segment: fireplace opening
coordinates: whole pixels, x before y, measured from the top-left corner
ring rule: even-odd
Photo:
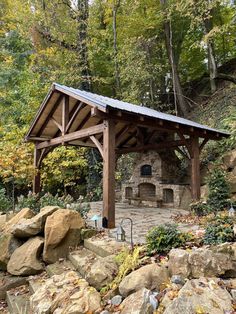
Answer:
[[[154,184],[148,183],[142,183],[138,185],[139,196],[140,198],[145,200],[146,199],[151,197],[155,197],[156,195],[156,188]]]
[[[143,176],[151,176],[152,174],[152,166],[147,164],[146,164],[142,166],[141,165],[140,171],[140,175]]]
[[[173,189],[163,189],[163,199],[164,203],[173,203],[174,201],[174,194]]]
[[[130,187],[126,187],[125,190],[125,198],[128,199],[132,198],[133,194],[133,189]]]

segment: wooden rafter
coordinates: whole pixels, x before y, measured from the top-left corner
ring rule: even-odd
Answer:
[[[90,137],[92,135],[98,134],[103,132],[104,126],[103,122],[102,124],[101,124],[84,129],[67,134],[64,136],[57,137],[52,139],[51,140],[40,143],[37,145],[37,149],[40,149],[53,146],[67,142],[73,141],[79,139]]]
[[[81,102],[77,103],[73,108],[70,113],[70,119],[66,127],[66,133],[67,133],[75,120],[78,114],[85,106],[85,104]]]
[[[58,99],[55,103],[50,112],[47,116],[44,122],[37,133],[37,137],[40,137],[45,128],[55,112],[63,98],[63,95],[60,95]]]
[[[117,149],[117,153],[119,154],[123,154],[133,152],[138,152],[148,150],[159,150],[168,148],[172,148],[176,147],[183,146],[187,143],[186,142],[185,140],[177,140],[173,141],[168,141],[156,144],[157,143],[153,143],[144,145],[139,145],[134,147],[120,148]],[[188,143],[188,140],[187,141]]]

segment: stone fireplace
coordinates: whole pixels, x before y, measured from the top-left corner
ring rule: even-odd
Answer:
[[[143,205],[155,207],[173,207],[177,208],[182,207],[181,202],[182,198],[187,196],[187,203],[190,203],[190,192],[188,184],[184,184],[180,183],[180,178],[177,169],[177,162],[173,156],[171,156],[172,160],[170,160],[170,155],[161,157],[159,153],[152,151],[146,153],[140,154],[136,161],[131,178],[126,182],[122,184],[122,201],[125,202],[136,205]]]

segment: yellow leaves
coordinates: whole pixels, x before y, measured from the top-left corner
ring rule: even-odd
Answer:
[[[195,312],[197,314],[206,314],[206,313],[203,307],[199,305],[197,307],[196,305]]]

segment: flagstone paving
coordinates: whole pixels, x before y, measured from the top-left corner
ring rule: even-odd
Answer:
[[[153,227],[161,224],[168,223],[174,223],[173,215],[174,216],[180,213],[183,214],[188,214],[188,211],[180,209],[166,208],[159,208],[137,207],[130,205],[122,203],[116,203],[116,228],[123,218],[131,218],[133,222],[133,237],[134,243],[145,243],[145,236],[148,231]],[[91,210],[89,211],[87,222],[90,226],[94,226],[94,221],[89,220],[95,215],[102,216],[102,202],[90,202]],[[182,223],[178,225],[181,230],[188,231],[193,231],[199,228],[197,225],[185,224]],[[122,225],[126,233],[126,239],[130,242],[130,222],[125,220]],[[109,230],[109,235],[114,238],[116,234],[116,229]],[[101,229],[101,218],[98,222],[98,228]]]

